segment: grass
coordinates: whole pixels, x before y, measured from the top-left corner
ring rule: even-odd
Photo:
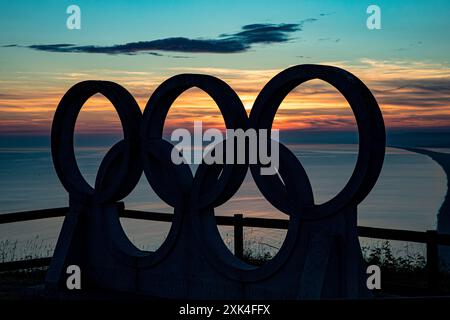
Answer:
[[[27,260],[36,258],[47,257],[52,256],[54,248],[54,243],[41,239],[38,235],[37,237],[21,242],[17,240],[0,240],[0,263],[11,261]]]
[[[384,241],[372,241],[364,246],[362,246],[362,251],[363,257],[367,265],[378,265],[381,270],[382,288],[381,293],[391,293],[402,295],[424,295],[429,294],[428,289],[428,283],[425,253],[420,251],[417,247],[406,244],[401,247],[396,246],[395,249],[389,240]],[[260,266],[272,258],[276,253],[273,246],[269,247],[263,243],[249,239],[244,245],[244,261],[255,266]],[[440,272],[440,293],[445,294],[450,294],[450,273],[447,271]],[[442,270],[450,270],[445,266],[441,266]]]
[[[368,265],[377,265],[381,268],[382,280],[382,287],[393,283],[408,287],[427,288],[427,280],[425,252],[407,244],[403,246],[393,246],[391,241],[385,241],[371,241],[362,246],[363,257]],[[51,256],[55,245],[36,236],[35,238],[22,242],[7,240],[0,241],[0,263],[5,262],[31,259]],[[244,261],[255,266],[260,266],[274,257],[279,250],[279,246],[267,243],[263,237],[258,237],[250,231],[250,233],[246,233],[244,239]],[[39,269],[0,273],[0,295],[4,289],[33,284],[43,280],[45,269]],[[450,292],[450,273],[443,272],[440,278],[441,289],[445,292]],[[233,251],[233,241],[232,234],[226,233],[224,239],[227,246]]]
[[[395,254],[390,241],[386,240],[387,241],[376,242],[372,245],[361,246],[364,259],[368,265],[378,265],[383,270],[397,272],[420,272],[425,271],[426,265],[426,261],[424,253],[416,252],[411,253],[410,247],[408,244],[404,245],[403,250],[399,250],[400,253]]]
[[[373,264],[378,265],[383,269],[387,271],[408,272],[420,272],[426,269],[426,260],[424,254],[419,252],[410,253],[411,251],[407,244],[403,250],[395,254],[390,241],[383,241],[381,242],[372,242],[372,245],[366,245],[362,247],[363,257],[368,264]],[[20,243],[16,240],[4,240],[0,241],[0,263],[11,261],[25,260],[43,257],[50,257],[53,253],[54,245],[37,237]],[[273,258],[279,249],[279,246],[275,246],[271,244],[264,242],[262,237],[257,238],[250,235],[245,236],[244,245],[244,260],[253,265],[260,265]],[[233,238],[227,233],[225,236],[225,243],[232,251],[233,247]]]

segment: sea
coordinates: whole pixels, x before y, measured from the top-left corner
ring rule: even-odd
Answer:
[[[447,183],[445,174],[439,165],[426,156],[394,148],[387,148],[384,165],[378,181],[370,194],[358,207],[358,225],[365,226],[409,230],[424,231],[436,228],[437,213],[446,193]],[[29,144],[17,146],[4,144],[0,148],[0,214],[66,206],[68,205],[68,195],[58,179],[52,164],[50,147]],[[358,147],[354,144],[290,144],[288,146],[301,162],[307,172],[313,188],[316,203],[323,203],[332,198],[343,188],[353,171],[357,159]],[[34,221],[0,224],[0,262],[38,256],[47,256],[52,254],[62,224],[63,218],[54,218]],[[251,217],[288,219],[286,215],[276,209],[263,197],[253,181],[249,173],[238,192],[227,203],[215,209],[216,215],[232,215],[238,213]],[[170,223],[121,219],[124,230],[131,241],[141,250],[155,250],[161,245],[170,230]],[[132,193],[124,199],[125,206],[130,209],[172,213],[173,209],[158,198],[143,175],[139,183]],[[253,228],[246,228],[244,232],[245,246],[275,252],[281,245],[285,236],[285,231]],[[76,155],[79,167],[85,178],[91,185],[95,180],[97,168],[110,146],[77,146]],[[225,243],[233,250],[232,228],[220,227],[220,231]]]

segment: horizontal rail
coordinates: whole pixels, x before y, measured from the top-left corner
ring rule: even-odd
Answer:
[[[0,224],[18,222],[35,220],[42,219],[60,217],[65,216],[69,209],[68,207],[59,207],[61,208],[56,208],[36,210],[32,211],[19,212],[0,214]]]
[[[368,227],[362,226],[358,226],[358,236],[363,237],[382,239],[404,241],[422,243],[428,243],[430,236],[430,231],[425,232],[404,230]],[[435,233],[434,235],[436,238],[437,244],[442,245],[450,245],[450,234],[443,234]]]
[[[425,232],[401,230],[358,226],[358,235],[362,237],[413,242],[422,243],[426,244],[427,259],[428,287],[433,292],[439,291],[439,264],[438,245],[450,245],[450,234],[439,234],[434,230],[429,230]],[[289,220],[283,219],[273,219],[249,217],[245,217],[241,214],[236,214],[233,216],[216,216],[216,221],[219,226],[234,226],[234,237],[235,255],[240,258],[243,258],[243,236],[243,227],[251,227],[277,229],[287,229],[289,224]],[[14,213],[0,214],[0,224],[50,218],[61,217],[66,215],[69,210],[68,206],[67,207],[57,208]],[[123,209],[119,211],[120,217],[152,221],[172,222],[173,214],[169,213],[148,212],[135,210]],[[51,257],[28,260],[0,263],[0,272],[32,268],[49,266]]]
[[[358,226],[358,236],[363,237],[423,243],[429,242],[429,234],[426,232],[403,230]],[[62,207],[60,208],[44,209],[40,210],[0,214],[0,224],[26,221],[59,217],[65,216],[69,209],[68,207]],[[283,219],[243,217],[240,223],[243,227],[251,227],[277,229],[288,229],[289,220]],[[123,218],[129,218],[141,220],[171,222],[173,217],[172,213],[160,213],[126,209],[119,214]],[[237,219],[233,216],[216,216],[217,224],[223,226],[234,226]],[[450,234],[436,234],[436,240],[439,245],[450,245]]]
[[[172,217],[173,215],[169,213],[147,212],[135,210],[129,210],[127,209],[121,212],[120,213],[120,217],[125,218],[129,218],[141,220],[158,221],[166,222],[170,222],[172,221]]]

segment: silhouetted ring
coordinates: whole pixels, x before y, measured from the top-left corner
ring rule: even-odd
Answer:
[[[274,274],[282,267],[292,254],[299,239],[300,233],[302,214],[311,210],[313,203],[312,189],[308,179],[306,173],[294,154],[283,144],[279,144],[280,155],[279,172],[285,178],[283,182],[289,192],[281,194],[279,201],[284,204],[281,211],[289,215],[289,222],[286,236],[279,250],[275,256],[260,266],[252,266],[242,261],[232,254],[222,239],[219,231],[214,213],[214,207],[200,209],[195,201],[191,204],[193,212],[201,212],[201,214],[195,214],[191,217],[192,221],[193,231],[199,241],[202,245],[199,249],[211,265],[226,278],[246,282],[260,281]],[[262,194],[267,198],[267,192],[270,192],[270,185],[263,184],[261,187]],[[296,165],[300,165],[295,171],[290,170]],[[274,179],[270,182],[275,182],[275,176],[266,176]],[[194,189],[193,200],[197,199]],[[295,198],[291,197],[292,193],[298,196]]]
[[[381,171],[385,150],[385,132],[383,119],[378,104],[368,88],[356,77],[350,73],[337,67],[317,65],[299,65],[287,69],[279,73],[269,81],[259,94],[250,113],[249,122],[251,128],[270,130],[276,113],[283,99],[297,86],[309,80],[320,79],[334,86],[347,100],[355,115],[359,136],[359,152],[354,171],[344,188],[333,198],[325,203],[314,206],[313,210],[309,210],[301,216],[312,219],[321,218],[337,213],[343,208],[359,204],[368,194],[375,184]],[[280,183],[267,187],[269,176],[261,176],[258,171],[259,165],[250,165],[251,171],[255,181],[261,191],[270,187],[272,192],[263,192],[267,199],[277,208],[283,211],[283,206],[280,195],[283,192],[291,192]],[[289,194],[295,199],[302,195]],[[291,168],[291,170],[298,170],[298,168]]]
[[[53,164],[61,182],[70,195],[79,197],[92,198],[97,202],[116,201],[131,191],[129,176],[135,177],[139,161],[139,131],[142,115],[136,101],[126,89],[116,83],[105,81],[83,81],[70,88],[63,97],[56,110],[52,126],[51,139]],[[113,105],[119,116],[122,126],[124,138],[118,146],[114,148],[114,156],[121,156],[120,165],[111,158],[112,153],[104,159],[102,172],[108,171],[108,183],[100,183],[106,178],[97,175],[99,189],[91,187],[82,175],[77,164],[73,144],[75,124],[79,113],[83,105],[89,98],[98,93],[104,95]],[[106,162],[118,164],[117,170],[107,170]]]
[[[215,102],[219,108],[224,120],[227,129],[247,128],[247,115],[241,101],[235,92],[223,81],[210,75],[190,74],[181,74],[170,78],[162,83],[154,92],[150,98],[144,110],[141,137],[142,149],[144,153],[143,162],[144,171],[148,181],[160,198],[168,204],[175,207],[180,201],[184,201],[191,193],[191,188],[200,184],[195,177],[192,185],[192,178],[185,174],[189,169],[187,164],[177,165],[185,169],[172,172],[164,176],[155,171],[155,166],[149,164],[152,162],[146,160],[150,151],[149,145],[154,144],[154,140],[162,140],[164,124],[169,110],[173,103],[182,93],[191,88],[196,87],[207,93]],[[208,189],[197,200],[204,205],[209,205],[218,201],[223,201],[222,195],[236,192],[239,186],[231,193],[229,189],[229,185],[237,185],[229,181],[242,179],[246,176],[241,165],[226,164],[223,168],[223,172],[214,184],[210,185]],[[167,192],[167,185],[178,185],[179,193]],[[165,151],[165,161],[171,161],[169,157],[174,146],[169,143],[170,148]]]

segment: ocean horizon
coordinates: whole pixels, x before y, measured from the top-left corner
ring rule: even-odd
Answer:
[[[395,148],[387,148],[384,165],[379,179],[373,190],[358,208],[358,225],[366,226],[421,231],[436,229],[437,214],[445,195],[447,186],[446,177],[439,165],[427,156]],[[0,147],[0,214],[57,207],[68,206],[68,196],[57,177],[52,164],[50,147],[42,146]],[[301,161],[310,179],[313,189],[316,203],[322,203],[330,199],[341,190],[351,175],[357,158],[357,144],[289,144],[288,146]],[[39,245],[41,251],[51,253],[60,230],[63,218],[55,218],[41,220],[0,225],[0,244],[7,242],[21,248],[16,254],[23,256],[30,250],[25,247]],[[216,215],[232,215],[238,213],[253,217],[288,219],[286,215],[273,208],[261,194],[254,183],[249,172],[244,182],[236,194],[227,203],[215,209]],[[163,242],[170,228],[170,223],[121,219],[122,225],[129,238],[137,247],[147,250],[154,250]],[[132,193],[124,199],[126,208],[138,210],[172,213],[172,208],[158,198],[143,175],[139,183]],[[92,185],[99,165],[110,145],[77,147],[76,154],[80,169],[87,181]],[[275,250],[281,245],[285,235],[283,230],[263,230],[256,228],[246,228],[245,235],[248,242],[260,244]],[[232,228],[220,227],[221,234],[228,246],[232,247]],[[448,149],[440,149],[442,153]]]

